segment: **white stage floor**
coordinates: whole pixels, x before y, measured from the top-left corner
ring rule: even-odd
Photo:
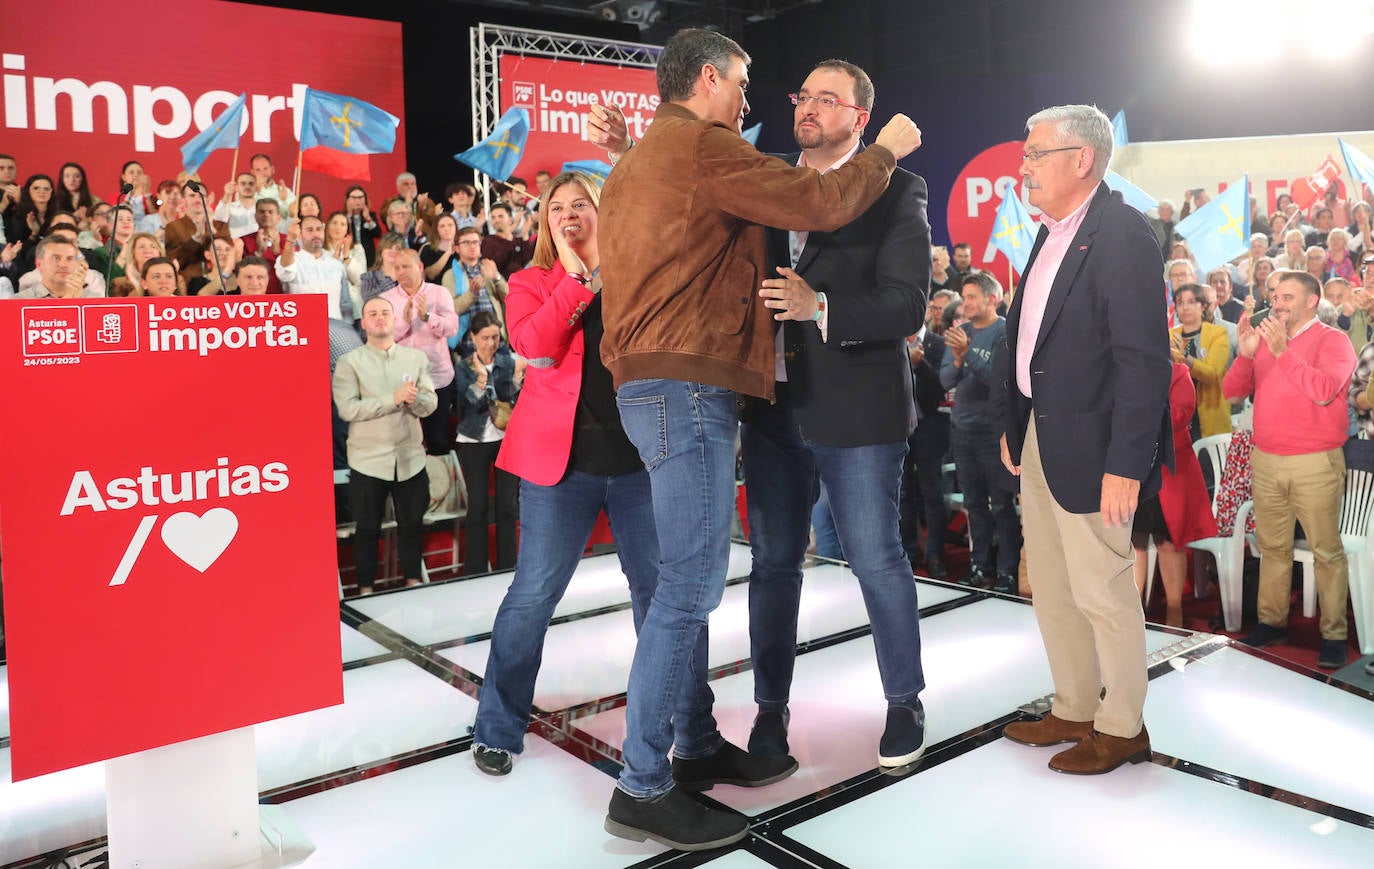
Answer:
[[[537,720],[512,775],[498,780],[477,773],[470,760],[470,733],[493,617],[510,575],[458,580],[343,603],[341,617],[345,703],[255,727],[262,801],[278,804],[318,849],[305,866],[777,867],[1000,866],[1151,866],[1171,857],[1265,866],[1374,866],[1374,697],[1210,638],[1152,628],[1147,638],[1155,659],[1146,714],[1155,761],[1087,780],[1053,774],[1045,765],[1053,751],[1024,748],[1001,738],[1002,725],[1040,707],[1052,687],[1033,613],[1025,602],[920,580],[928,756],[901,778],[876,772],[876,749],[885,713],[867,621],[855,580],[845,567],[818,564],[806,572],[792,703],[791,745],[802,769],[786,781],[758,790],[718,786],[706,796],[752,818],[752,834],[731,851],[688,856],[610,837],[601,827],[624,732],[624,691],[634,642],[625,583],[614,554],[585,559],[551,627],[536,693]],[[43,856],[73,850],[72,867],[104,849],[105,776],[99,764],[15,784],[9,781],[8,695],[0,689],[0,866],[48,866]],[[743,745],[754,713],[746,620],[748,550],[736,544],[725,599],[712,618],[711,655],[716,717],[726,738]]]

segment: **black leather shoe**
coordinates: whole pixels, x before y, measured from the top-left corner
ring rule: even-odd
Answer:
[[[1346,639],[1322,639],[1317,664],[1319,668],[1329,670],[1339,669],[1347,663],[1348,655],[1348,644]]]
[[[787,735],[790,713],[785,709],[780,710],[759,710],[753,723],[748,743],[748,754],[764,757],[780,757],[789,755]]]
[[[913,705],[890,704],[888,708],[885,729],[880,741],[878,762],[881,767],[900,767],[912,763],[922,756],[925,746],[925,712],[918,698]]]
[[[751,754],[726,741],[713,755],[694,759],[672,759],[673,778],[684,790],[697,791],[708,790],[719,783],[744,787],[762,787],[779,781],[793,774],[798,768],[798,762],[791,756],[766,756]]]
[[[616,788],[613,793],[603,828],[613,835],[634,841],[653,840],[674,849],[689,851],[704,850],[727,846],[744,838],[748,831],[748,820],[737,813],[711,809],[695,801],[681,788],[676,787],[657,797],[637,799]]]
[[[963,584],[978,589],[991,589],[995,580],[995,574],[986,571],[979,567],[973,567]]]
[[[1286,628],[1274,627],[1261,622],[1256,624],[1255,628],[1239,642],[1255,648],[1259,648],[1286,641],[1287,637]]]
[[[510,773],[513,767],[513,757],[511,752],[482,745],[475,745],[472,752],[474,763],[481,772],[493,776],[504,776]]]

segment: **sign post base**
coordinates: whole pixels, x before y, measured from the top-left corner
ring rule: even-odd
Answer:
[[[115,869],[225,869],[248,866],[275,869],[302,862],[315,849],[276,806],[259,807],[254,732],[250,726],[105,761],[110,866]]]

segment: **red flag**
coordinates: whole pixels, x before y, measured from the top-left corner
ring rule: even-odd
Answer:
[[[1292,183],[1290,193],[1295,203],[1304,211],[1308,210],[1317,200],[1322,198],[1341,173],[1332,156],[1328,155],[1318,169],[1310,175]]]
[[[302,157],[302,168],[306,170],[318,171],[338,178],[371,181],[369,155],[348,153],[321,145],[304,150]]]

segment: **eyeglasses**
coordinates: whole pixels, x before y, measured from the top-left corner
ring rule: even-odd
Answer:
[[[805,106],[813,101],[820,109],[832,110],[839,106],[850,108],[860,111],[867,111],[860,106],[844,102],[831,96],[824,96],[800,95],[796,93],[791,93],[787,95],[793,106]]]
[[[1031,149],[1026,151],[1021,155],[1023,160],[1037,165],[1048,154],[1065,151],[1077,150],[1087,146],[1079,146],[1070,146],[1048,149]]]

